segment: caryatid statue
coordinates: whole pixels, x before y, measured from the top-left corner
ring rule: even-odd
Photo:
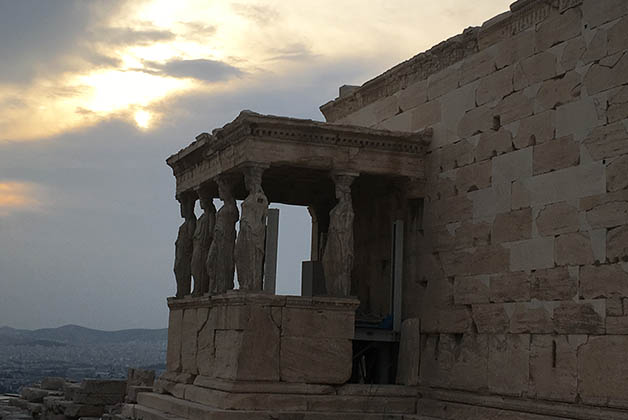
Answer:
[[[240,219],[240,226],[235,249],[235,258],[239,285],[242,290],[258,291],[262,290],[266,226],[268,211],[268,202],[261,185],[264,168],[260,166],[249,166],[244,168],[245,185],[248,192],[248,195],[242,204],[242,215]]]
[[[330,212],[330,218],[327,239],[322,261],[327,292],[328,296],[349,297],[351,290],[351,274],[354,257],[354,241],[353,230],[354,214],[351,195],[351,185],[355,178],[355,175],[337,174],[332,177],[335,183],[335,191],[338,202]]]
[[[223,202],[223,206],[217,211],[213,239],[209,251],[206,264],[209,281],[209,294],[219,294],[234,288],[234,249],[236,237],[235,225],[239,217],[239,213],[233,193],[233,188],[235,181],[234,176],[225,174],[226,175],[220,175],[215,179],[218,185],[219,197]]]
[[[178,198],[180,202],[181,215],[185,221],[180,225],[177,238],[175,242],[175,253],[174,272],[177,286],[176,297],[179,298],[190,294],[191,284],[191,266],[193,250],[193,241],[196,225],[196,217],[194,213],[195,198],[189,195]]]
[[[192,294],[195,296],[200,296],[209,292],[209,279],[207,271],[207,259],[212,241],[213,241],[216,218],[216,209],[213,202],[213,197],[205,195],[199,189],[200,207],[203,209],[203,213],[196,223],[196,227],[193,239],[193,249],[191,265],[192,276],[194,280],[194,286]]]

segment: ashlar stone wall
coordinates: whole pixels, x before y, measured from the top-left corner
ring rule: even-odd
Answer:
[[[350,94],[322,107],[329,121],[406,131],[434,128],[428,163],[423,229],[410,232],[411,265],[417,266],[405,279],[404,317],[420,317],[422,334],[420,385],[595,405],[628,407],[628,0],[522,0],[511,6],[511,10],[427,53],[388,72]],[[460,60],[440,70],[433,55],[462,41]]]

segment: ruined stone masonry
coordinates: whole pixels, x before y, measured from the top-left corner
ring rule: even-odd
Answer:
[[[628,0],[519,0],[502,14],[400,64],[361,86],[342,86],[339,97],[321,106],[326,123],[261,115],[246,110],[225,127],[198,136],[194,142],[168,159],[176,178],[176,196],[180,201],[201,199],[198,190],[231,206],[235,200],[249,200],[241,215],[218,209],[212,244],[207,262],[208,283],[223,285],[199,296],[190,296],[188,270],[176,269],[186,292],[169,299],[168,368],[151,393],[138,393],[137,404],[126,405],[124,414],[130,418],[365,419],[526,419],[628,419]],[[318,296],[277,296],[262,292],[265,218],[268,202],[307,206],[312,214],[312,266],[319,266],[325,291]],[[232,262],[246,277],[244,290],[233,290]],[[237,237],[231,230],[238,218],[247,226]],[[181,251],[177,241],[177,263],[191,257]],[[195,219],[183,210],[184,225]]]
[[[46,377],[40,383],[27,387],[22,388],[20,395],[8,395],[0,399],[0,419],[12,420],[25,419],[52,420],[97,419],[116,419],[121,410],[121,405],[125,400],[125,395],[135,396],[138,390],[147,391],[152,389],[154,378],[154,371],[150,371],[129,368],[128,380],[85,379],[80,383],[71,382],[59,377]],[[132,399],[127,401],[136,402]]]

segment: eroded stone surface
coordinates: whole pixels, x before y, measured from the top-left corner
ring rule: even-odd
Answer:
[[[608,231],[607,242],[607,256],[610,261],[621,261],[628,262],[628,224],[620,227],[615,228]]]
[[[556,238],[555,245],[555,260],[557,265],[567,265],[592,264],[595,262],[595,258],[590,235],[586,232],[577,232],[573,233],[563,234]]]
[[[536,83],[544,81],[556,76],[557,72],[557,60],[555,55],[549,52],[542,52],[520,62],[515,65],[514,80],[514,85],[516,90],[520,90]]]
[[[553,315],[555,331],[562,334],[603,334],[605,331],[605,302],[602,300],[591,300],[593,301],[563,302],[554,309]]]
[[[541,144],[534,147],[534,175],[570,167],[580,164],[580,144],[574,141],[572,136],[568,136]]]
[[[530,337],[526,334],[508,334],[504,335],[494,335],[489,337],[488,380],[488,387],[491,392],[508,395],[521,395],[527,391],[528,386],[529,368],[530,346]]]
[[[532,212],[531,208],[525,208],[520,210],[515,210],[508,213],[503,213],[496,215],[493,227],[492,235],[492,239],[495,243],[519,241],[532,238]]]
[[[565,202],[547,205],[540,211],[536,219],[536,225],[539,233],[544,236],[552,236],[563,233],[575,232],[579,230],[580,225],[577,207]]]
[[[489,280],[488,276],[475,276],[473,277],[457,277],[454,282],[454,302],[457,304],[488,303],[489,299]]]
[[[628,224],[628,190],[623,190],[617,192],[586,197],[580,201],[580,209],[586,211],[586,219],[592,228],[607,228],[619,226],[624,224]]]
[[[619,405],[624,407],[628,404],[627,397],[627,387],[625,379],[628,374],[628,336],[602,336],[600,337],[590,337],[586,343],[581,346],[578,351],[578,374],[579,380],[578,389],[580,396],[584,402],[599,405]]]
[[[545,112],[539,113],[524,119],[519,122],[517,132],[513,139],[513,141],[517,149],[524,148],[533,145],[543,143],[554,138],[556,129],[555,112],[553,109]]]
[[[282,341],[280,360],[281,380],[287,382],[343,384],[351,377],[351,341],[346,339],[330,339],[295,337],[284,337]]]
[[[608,164],[606,169],[607,179],[607,188],[609,192],[618,191],[628,188],[628,172],[628,154],[619,157],[613,160]]]
[[[536,97],[536,103],[539,109],[544,110],[552,109],[558,106],[572,101],[580,96],[582,78],[576,71],[572,71],[553,79],[548,80],[542,83],[541,87]]]
[[[530,353],[530,387],[529,391],[534,397],[545,399],[572,402],[576,399],[578,382],[577,371],[577,352],[579,341],[575,337],[562,335],[557,336],[545,335],[532,335]]]
[[[503,304],[476,304],[472,306],[473,321],[479,333],[484,334],[504,333],[509,331],[509,323],[510,321]]]
[[[628,297],[628,267],[626,268],[621,264],[614,264],[594,266],[583,266],[580,270],[580,288],[582,297],[586,299],[606,298],[615,297]]]
[[[171,310],[169,314],[168,333],[166,368],[168,372],[177,372],[181,370],[181,353],[183,314],[183,309],[178,309],[176,310]]]
[[[557,267],[549,269],[536,270],[532,275],[531,297],[542,301],[567,300],[574,298],[577,294],[578,286],[578,279],[569,271],[567,267]]]
[[[530,286],[530,275],[525,272],[511,272],[507,273],[490,276],[490,302],[509,302],[526,301],[530,300],[531,295]]]
[[[487,159],[512,151],[512,136],[510,132],[504,129],[494,132],[487,132],[480,135],[478,144],[476,147],[476,159],[479,161]]]
[[[420,322],[419,318],[411,318],[403,321],[401,328],[401,333],[396,383],[406,385],[417,385],[419,378],[420,350],[421,345]]]
[[[591,155],[596,160],[628,154],[628,125],[619,120],[619,122],[601,127],[594,130],[590,137],[587,138],[584,143],[588,151]]]
[[[550,268],[554,266],[554,248],[555,250],[554,237],[550,238],[541,238],[525,240],[510,244],[510,271],[516,271],[535,270],[537,269]]]

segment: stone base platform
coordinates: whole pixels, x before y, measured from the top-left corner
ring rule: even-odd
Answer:
[[[573,403],[493,395],[484,395],[472,392],[420,388],[418,392],[421,396],[417,403],[417,411],[426,419],[453,420],[485,420],[490,419],[519,420],[628,420],[628,410],[588,405],[580,402]]]
[[[416,419],[417,392],[414,388],[391,385],[345,385],[337,387],[301,384],[275,384],[271,387],[261,383],[229,383],[225,381],[218,381],[212,384],[207,382],[204,387],[192,384],[184,386],[182,398],[156,393],[140,393],[137,397],[137,404],[125,406],[124,416],[133,419],[157,420],[166,419],[224,419],[271,420],[269,419],[302,420],[344,419],[349,420],[393,420]]]
[[[350,379],[352,368],[352,341],[354,334],[355,311],[359,304],[356,299],[348,298],[281,296],[232,290],[222,295],[168,299],[170,313],[168,333],[167,364],[166,375],[160,378],[170,382],[189,383],[187,377],[203,376],[238,381],[253,381],[299,383],[342,384]]]

